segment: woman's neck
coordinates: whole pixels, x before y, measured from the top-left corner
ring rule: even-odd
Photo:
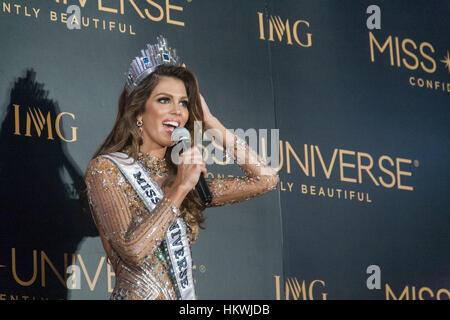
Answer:
[[[167,147],[155,146],[151,146],[141,145],[140,148],[140,152],[160,159],[164,158],[164,157],[166,153]]]

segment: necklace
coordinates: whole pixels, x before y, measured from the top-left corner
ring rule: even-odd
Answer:
[[[156,157],[151,156],[147,153],[141,153],[141,151],[138,155],[137,161],[144,166],[145,169],[150,173],[156,176],[161,177],[167,176],[168,168],[166,159],[164,158],[161,159]]]

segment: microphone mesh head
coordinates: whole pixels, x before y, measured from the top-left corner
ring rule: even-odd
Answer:
[[[189,132],[186,128],[182,127],[176,127],[172,133],[171,138],[171,140],[176,143],[177,143],[182,140],[186,140],[190,141],[191,137]]]

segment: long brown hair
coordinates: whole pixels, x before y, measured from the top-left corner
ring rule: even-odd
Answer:
[[[118,151],[125,152],[134,159],[138,158],[139,149],[143,142],[139,129],[136,125],[136,120],[139,115],[144,113],[146,102],[162,77],[171,77],[179,79],[184,83],[188,97],[188,105],[189,117],[185,127],[194,137],[194,121],[204,121],[204,120],[197,80],[194,74],[186,68],[167,64],[164,64],[157,67],[154,72],[145,79],[128,95],[124,87],[118,102],[118,114],[114,125],[111,131],[105,140],[94,154],[92,158]],[[182,203],[180,208],[190,227],[194,229],[201,224],[204,220],[202,212],[205,208],[198,195],[195,191],[191,191],[186,197]],[[168,177],[164,182],[162,187],[171,186],[175,179],[177,171],[177,167],[171,160],[171,152],[173,147],[168,147],[165,155],[168,165]]]

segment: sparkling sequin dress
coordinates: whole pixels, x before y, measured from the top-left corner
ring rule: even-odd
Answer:
[[[188,235],[191,247],[194,243],[198,233],[198,226],[187,223],[188,212],[183,208],[177,208],[171,200],[165,196],[159,201],[153,210],[149,212],[142,201],[114,163],[110,160],[101,156],[91,160],[87,168],[85,178],[87,186],[88,197],[93,217],[98,229],[100,237],[108,258],[115,272],[116,284],[110,299],[137,299],[141,300],[152,299],[179,299],[179,295],[172,279],[170,261],[167,256],[164,245],[164,235],[171,224],[180,216],[184,218],[188,226]],[[226,153],[244,172],[246,176],[225,178],[207,178],[206,181],[213,196],[213,200],[209,207],[220,206],[246,200],[265,193],[276,188],[278,181],[278,176],[274,170],[264,163],[254,151],[242,140],[235,137],[234,148]],[[144,168],[160,186],[165,177],[157,172],[147,159],[138,159]]]

